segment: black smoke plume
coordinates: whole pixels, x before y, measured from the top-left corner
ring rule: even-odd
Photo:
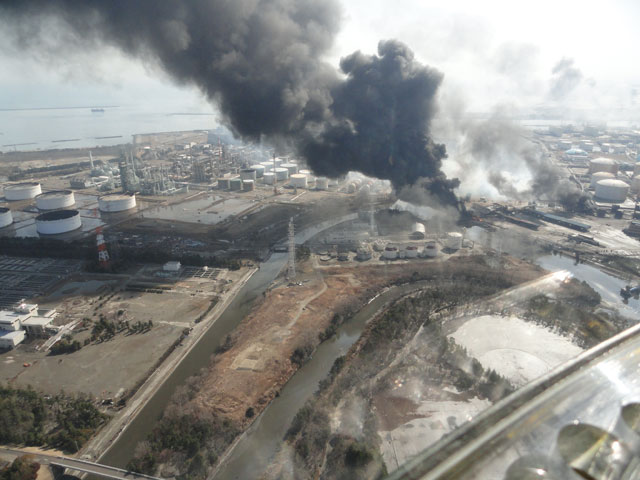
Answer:
[[[76,50],[91,51],[105,44],[115,46],[127,54],[163,69],[176,83],[196,85],[220,110],[226,123],[238,138],[284,142],[297,148],[317,174],[333,176],[352,170],[392,181],[396,188],[414,184],[422,177],[421,184],[443,202],[456,205],[455,180],[447,180],[440,170],[442,159],[446,157],[445,146],[436,144],[429,137],[430,122],[434,112],[434,95],[442,79],[441,73],[416,62],[409,48],[396,41],[380,42],[377,55],[352,54],[341,61],[342,75],[321,59],[331,46],[339,23],[340,11],[334,0],[192,0],[185,2],[144,0],[0,0],[0,25],[11,42],[0,48],[39,53],[38,57],[48,54],[53,61],[62,61]]]

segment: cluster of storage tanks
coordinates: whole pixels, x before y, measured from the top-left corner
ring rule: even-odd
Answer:
[[[625,201],[630,189],[630,185],[624,181],[617,178],[619,164],[615,160],[607,158],[600,157],[591,160],[589,163],[589,173],[591,174],[590,187],[594,189],[596,199],[608,202],[617,203],[621,203]],[[640,192],[640,162],[634,168],[631,189],[635,192]]]
[[[320,190],[328,190],[329,184],[329,180],[323,177],[315,178],[312,174],[310,170],[300,169],[297,163],[291,162],[287,162],[282,159],[276,158],[275,161],[267,161],[253,165],[240,171],[238,177],[224,177],[218,179],[218,189],[237,191],[253,191],[256,183],[260,182],[266,185],[283,184],[288,182],[291,187],[306,189],[310,187],[310,185],[315,183],[316,188]]]
[[[36,206],[41,213],[35,218],[36,230],[39,234],[52,235],[70,232],[79,229],[82,225],[81,216],[78,210],[70,208],[74,206],[76,202],[74,193],[70,190],[61,190],[42,192],[41,185],[36,182],[23,182],[4,186],[4,196],[7,201],[21,201],[35,199]],[[130,210],[136,206],[135,195],[116,195],[106,195],[98,198],[99,211],[107,213]],[[13,224],[13,218],[10,208],[1,207],[0,212],[0,228]]]

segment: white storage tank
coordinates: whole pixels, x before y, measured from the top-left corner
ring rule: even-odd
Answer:
[[[15,201],[31,199],[42,193],[41,186],[38,182],[22,182],[24,183],[19,183],[8,185],[4,187],[4,195],[7,201]]]
[[[391,246],[387,246],[384,250],[382,255],[384,259],[394,259],[398,258],[398,251],[397,247]]]
[[[242,181],[242,187],[243,191],[253,191],[254,189],[254,180],[248,179]]]
[[[245,169],[241,170],[240,175],[241,180],[255,180],[256,178],[256,170],[252,169]]]
[[[261,162],[261,164],[264,168],[264,173],[273,171],[274,166],[272,161],[267,161],[265,162]]]
[[[328,185],[329,183],[328,178],[324,177],[318,177],[316,181],[316,188],[319,190],[328,190]]]
[[[274,183],[275,178],[275,174],[272,172],[265,172],[263,176],[263,182],[268,185],[273,185]]]
[[[9,208],[1,207],[0,208],[0,228],[2,228],[10,225],[13,223],[13,219],[12,214]]]
[[[640,175],[637,175],[636,177],[635,175],[632,181],[632,185],[631,187],[632,191],[636,192],[640,192]]]
[[[307,175],[295,173],[290,176],[291,181],[290,184],[295,187],[298,188],[307,188]]]
[[[426,232],[424,224],[417,222],[415,222],[412,227],[410,237],[414,239],[423,239],[425,238],[425,234]]]
[[[54,191],[46,192],[36,196],[36,205],[38,209],[43,211],[61,209],[69,207],[75,204],[75,199],[73,191],[69,190],[61,190],[59,191]]]
[[[596,183],[595,195],[597,198],[605,201],[617,203],[624,202],[627,196],[629,188],[628,184],[620,180],[612,179],[604,179]]]
[[[219,189],[227,190],[230,189],[230,179],[228,178],[219,178],[217,184]]]
[[[112,194],[108,195],[105,195],[98,198],[98,206],[100,211],[106,213],[126,211],[136,207],[136,199],[135,194]]]
[[[240,191],[242,188],[242,180],[243,179],[235,177],[237,178],[232,178],[230,181],[230,189],[233,191]]]
[[[36,229],[39,234],[50,235],[66,233],[77,229],[81,227],[81,218],[78,210],[55,210],[40,214],[36,218]]]
[[[424,253],[426,257],[433,258],[438,256],[439,252],[438,246],[436,242],[434,241],[430,241],[425,244],[425,246]]]
[[[618,171],[618,164],[615,160],[607,158],[602,157],[598,157],[590,161],[589,168],[589,173],[603,172],[607,172],[611,173],[615,175]]]
[[[275,173],[277,181],[282,181],[287,180],[289,175],[289,171],[285,168],[278,167],[275,169]]]
[[[298,166],[297,164],[289,163],[283,163],[281,166],[281,168],[285,168],[288,170],[289,176],[298,172]]]
[[[615,175],[611,173],[602,171],[592,174],[591,177],[590,184],[591,188],[595,188],[597,183],[601,180],[608,179],[615,179]]]
[[[256,165],[252,165],[248,168],[255,170],[256,174],[256,178],[261,178],[263,175],[265,171],[265,169],[264,165],[260,164],[254,164]]]
[[[405,258],[417,258],[418,254],[418,247],[413,245],[409,246],[407,246],[405,250]]]
[[[448,232],[446,242],[446,247],[451,250],[458,250],[462,248],[463,236],[460,232]]]

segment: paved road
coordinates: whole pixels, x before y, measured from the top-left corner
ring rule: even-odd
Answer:
[[[19,456],[22,455],[29,455],[41,464],[48,465],[54,465],[67,468],[67,469],[117,480],[161,480],[154,477],[140,474],[117,468],[99,464],[84,460],[74,458],[43,454],[43,453],[16,449],[0,448],[0,453],[2,453]]]

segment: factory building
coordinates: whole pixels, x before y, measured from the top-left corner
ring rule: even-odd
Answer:
[[[593,174],[597,172],[607,172],[611,173],[615,175],[618,173],[618,164],[615,160],[603,157],[599,157],[594,159],[589,162],[589,173]]]
[[[13,222],[13,218],[10,209],[4,207],[0,207],[0,228],[3,228],[8,226],[12,224]]]
[[[55,310],[38,311],[38,304],[26,304],[22,303],[11,310],[4,310],[0,311],[0,349],[6,350],[14,348],[25,339],[26,334],[37,336],[43,336],[48,333],[48,330],[52,330],[51,324],[57,314]]]
[[[16,346],[24,341],[26,334],[25,330],[19,330],[17,331],[0,331],[0,350],[9,350],[15,348]]]
[[[62,190],[58,191],[54,191],[46,192],[36,196],[36,205],[39,210],[43,211],[63,209],[75,205],[75,200],[74,193],[70,190]]]
[[[40,214],[36,218],[36,229],[39,234],[50,235],[60,234],[70,232],[80,228],[81,226],[81,218],[78,210],[55,210]]]
[[[596,186],[595,195],[598,199],[609,202],[620,203],[625,201],[629,190],[629,185],[621,180],[611,179],[605,179],[597,182]]]
[[[42,193],[41,186],[39,182],[25,182],[4,186],[4,194],[7,201],[17,201],[31,199]]]

